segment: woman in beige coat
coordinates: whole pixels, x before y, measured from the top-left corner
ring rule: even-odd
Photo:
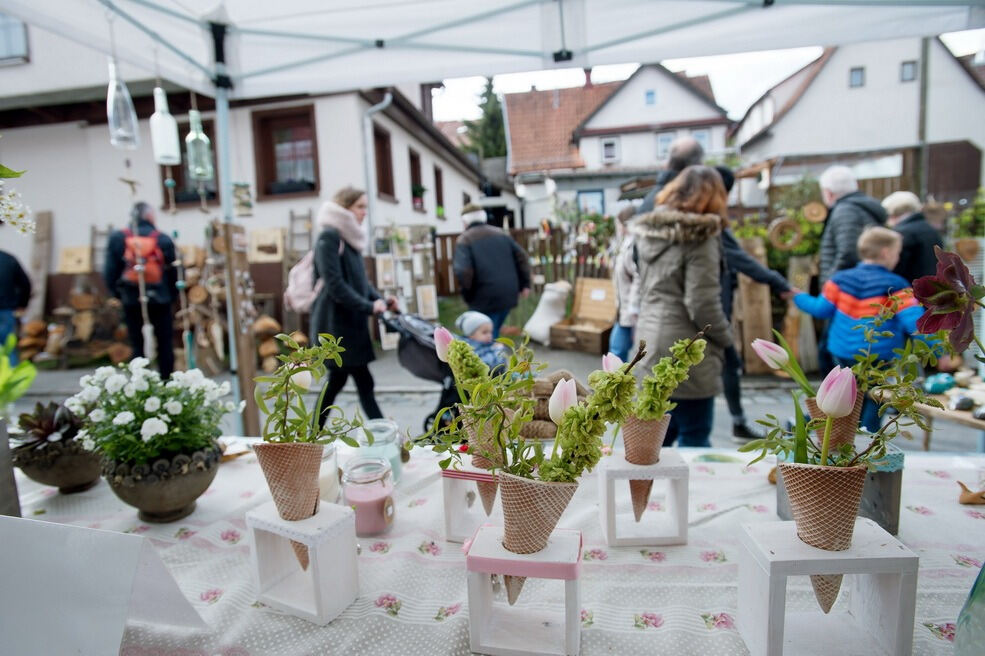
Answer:
[[[640,283],[640,311],[637,327],[637,338],[646,341],[649,353],[640,370],[645,371],[660,358],[669,354],[669,347],[677,340],[690,337],[707,326],[705,333],[708,344],[704,361],[691,369],[689,378],[680,385],[671,399],[678,405],[671,412],[671,421],[663,444],[671,445],[679,438],[681,446],[710,446],[709,437],[713,422],[714,398],[721,390],[721,373],[724,349],[731,343],[732,334],[721,304],[720,276],[722,264],[719,235],[726,224],[727,196],[720,176],[712,167],[692,166],[685,169],[657,195],[657,208],[634,219],[631,229],[636,243]]]

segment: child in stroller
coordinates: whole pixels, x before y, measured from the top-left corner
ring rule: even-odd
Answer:
[[[456,319],[455,326],[464,337],[464,341],[469,344],[482,361],[488,366],[493,375],[501,372],[496,371],[501,368],[505,369],[507,365],[507,349],[503,344],[493,340],[493,324],[491,318],[480,312],[470,310],[463,313]]]

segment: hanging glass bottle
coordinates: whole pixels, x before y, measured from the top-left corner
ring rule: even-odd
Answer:
[[[200,112],[194,109],[189,111],[190,130],[185,139],[187,164],[189,176],[193,179],[199,181],[207,181],[213,179],[214,174],[211,145],[210,141],[203,131]]]
[[[109,82],[107,94],[107,116],[110,133],[111,144],[116,148],[134,150],[139,146],[139,138],[137,118],[132,100],[126,85],[118,76],[116,59],[109,58]]]
[[[167,97],[165,91],[160,87],[155,87],[153,92],[155,106],[155,110],[150,119],[150,129],[155,161],[160,165],[167,166],[180,164],[181,158],[177,123],[174,117],[169,112]]]

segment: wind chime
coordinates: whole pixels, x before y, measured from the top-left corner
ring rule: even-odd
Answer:
[[[108,15],[111,55],[109,61],[109,82],[107,94],[107,115],[111,145],[122,150],[136,150],[139,146],[138,121],[132,100],[125,82],[119,78],[112,15]],[[151,360],[156,358],[156,348],[153,327],[149,320],[145,273],[146,260],[141,249],[137,248],[134,268],[137,274],[139,299],[141,309],[144,356]],[[138,182],[130,173],[131,161],[126,157],[125,164],[127,175],[120,180],[129,186],[132,202],[136,202],[136,189]],[[133,234],[138,236],[139,213],[133,212],[131,216]]]

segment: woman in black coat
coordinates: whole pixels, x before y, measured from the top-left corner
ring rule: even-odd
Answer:
[[[363,262],[363,252],[366,246],[367,236],[362,226],[367,212],[367,198],[362,190],[346,187],[336,193],[333,200],[325,203],[320,209],[317,222],[322,231],[315,246],[314,271],[316,279],[322,279],[324,283],[312,307],[311,330],[313,335],[328,333],[339,339],[344,351],[342,355],[343,364],[340,368],[332,362],[328,363],[329,374],[320,413],[322,423],[327,418],[330,407],[350,376],[355,382],[361,406],[367,418],[374,419],[384,417],[374,397],[374,381],[367,365],[375,358],[367,318],[396,306],[396,299],[391,297],[385,302],[368,280]]]

